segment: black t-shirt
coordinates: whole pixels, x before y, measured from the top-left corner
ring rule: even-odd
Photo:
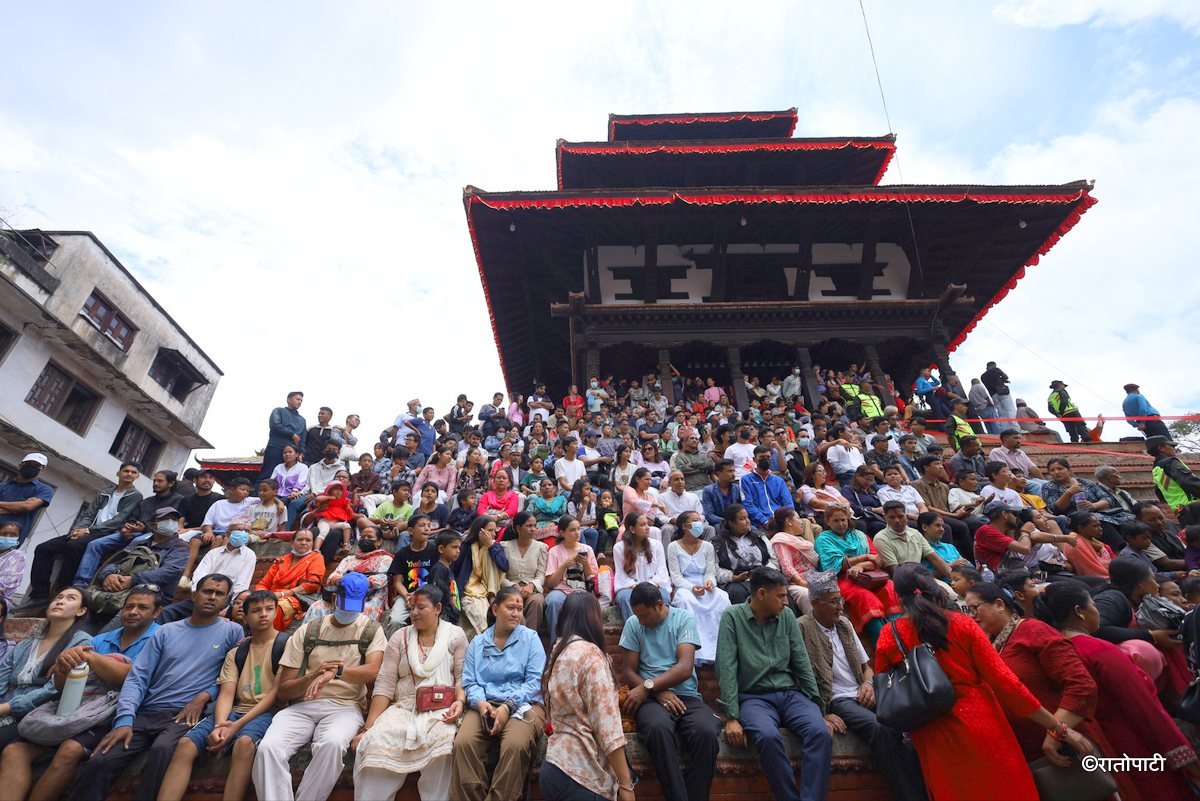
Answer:
[[[981,381],[990,394],[994,396],[998,394],[1003,395],[1008,394],[1009,390],[1007,385],[1008,379],[1005,373],[997,367],[993,367],[986,370],[981,376]]]
[[[429,581],[430,568],[439,561],[439,556],[435,542],[429,538],[423,551],[414,551],[411,544],[396,552],[388,572],[389,576],[403,576],[404,586],[408,592],[412,592]]]
[[[201,525],[210,507],[220,500],[224,500],[225,496],[221,493],[214,491],[206,495],[193,494],[184,498],[176,508],[182,516],[186,527],[195,529]]]
[[[450,516],[450,512],[445,504],[437,504],[433,511],[427,513],[421,512],[428,515],[432,520],[434,530],[439,530],[446,527]],[[413,514],[417,514],[419,510],[418,508],[419,504],[415,504]]]
[[[429,572],[428,583],[440,588],[443,593],[442,609],[441,618],[450,623],[457,625],[460,619],[460,604],[457,594],[457,587],[455,579],[449,568],[439,560],[432,565]]]

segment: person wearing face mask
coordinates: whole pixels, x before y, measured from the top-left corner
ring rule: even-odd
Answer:
[[[197,584],[204,576],[215,573],[230,577],[234,584],[229,598],[236,598],[241,592],[250,589],[258,556],[248,547],[250,520],[247,516],[230,521],[224,546],[211,549],[200,562],[194,573],[194,580]],[[190,616],[194,607],[191,598],[164,608],[157,619],[160,624],[182,620]]]
[[[24,552],[18,549],[20,528],[17,523],[11,521],[0,524],[0,599],[7,604],[19,588],[23,578],[26,559]]]
[[[680,537],[668,545],[666,555],[667,566],[673,589],[670,605],[690,612],[696,621],[697,633],[700,643],[695,655],[697,662],[704,664],[714,662],[716,657],[716,645],[721,614],[731,603],[727,592],[716,584],[717,558],[713,542],[702,539],[706,526],[701,514],[689,511],[681,514],[674,521]]]
[[[799,367],[794,367],[790,375],[785,378],[782,384],[781,395],[786,401],[802,394],[803,390],[801,375],[801,371]]]
[[[19,538],[21,542],[30,534],[34,517],[40,509],[49,505],[54,496],[55,490],[48,484],[37,478],[48,465],[48,458],[42,453],[31,453],[24,456],[18,468],[18,475],[13,480],[0,483],[0,522],[16,522],[20,528]]]
[[[365,600],[363,614],[373,620],[381,620],[387,608],[388,584],[387,573],[393,560],[393,554],[382,548],[380,531],[376,525],[368,524],[361,530],[354,552],[344,558],[326,579],[325,590],[335,594],[343,578],[353,572],[365,576],[369,583],[369,590]],[[333,604],[325,599],[312,603],[305,615],[303,622],[307,623],[329,614],[334,610]]]
[[[319,591],[326,564],[321,553],[313,549],[314,539],[310,529],[300,529],[293,535],[291,551],[276,559],[263,577],[255,586],[255,590],[267,590],[275,593],[278,599],[275,628],[280,631],[286,630],[294,617],[303,611]]]
[[[31,587],[22,609],[44,604],[42,600],[50,597],[50,578],[56,558],[62,557],[59,584],[66,584],[88,560],[86,550],[96,542],[108,543],[98,552],[86,574],[85,586],[99,565],[102,556],[113,552],[128,542],[119,533],[130,518],[138,515],[144,496],[133,486],[140,476],[140,466],[134,462],[123,462],[118,469],[117,482],[101,490],[77,519],[67,535],[42,542],[36,547],[31,574]]]
[[[135,586],[154,585],[160,586],[165,602],[173,601],[175,590],[187,560],[187,545],[178,536],[180,514],[174,507],[164,507],[156,511],[150,540],[132,543],[109,559],[108,563],[100,569],[88,590],[95,618],[105,617],[102,611],[105,606],[96,599],[107,594],[112,594],[111,606],[115,605],[117,612],[123,605],[127,592]],[[136,553],[143,554],[148,548],[155,563],[150,565],[130,559]],[[111,617],[114,612],[109,612],[106,617]]]
[[[784,480],[772,472],[772,452],[769,446],[759,445],[754,449],[753,456],[755,469],[742,477],[740,483],[743,504],[750,516],[751,522],[757,527],[762,528],[778,508],[794,508],[794,502]]]

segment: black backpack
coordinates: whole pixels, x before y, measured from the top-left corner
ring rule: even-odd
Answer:
[[[281,660],[290,635],[285,632],[279,632],[276,636],[272,646],[271,657],[272,671],[274,675],[278,674]],[[251,639],[247,639],[238,645],[235,654],[235,661],[239,677],[244,669],[248,656],[251,643]]]

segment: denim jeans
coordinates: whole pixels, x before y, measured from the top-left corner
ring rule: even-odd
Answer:
[[[87,547],[74,578],[74,585],[79,586],[86,586],[90,583],[106,558],[123,548],[150,535],[146,534],[139,535],[127,540],[121,533],[117,532],[91,541]]]

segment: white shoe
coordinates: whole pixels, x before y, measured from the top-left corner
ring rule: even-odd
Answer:
[[[178,586],[180,589],[191,590],[192,588],[192,582],[190,578],[186,576],[181,576],[178,582]]]

